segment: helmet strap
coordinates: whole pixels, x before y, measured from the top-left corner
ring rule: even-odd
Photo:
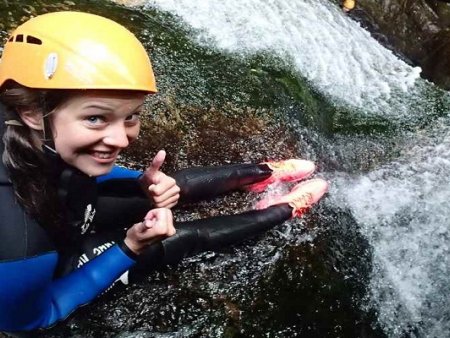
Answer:
[[[46,102],[45,94],[41,94],[40,97],[40,102],[41,108],[43,112],[43,137],[44,147],[50,150],[54,153],[56,154],[55,144],[52,131],[50,125],[50,121],[49,117],[50,111],[48,111],[47,100]]]

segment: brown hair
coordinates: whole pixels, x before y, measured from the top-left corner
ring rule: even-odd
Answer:
[[[16,197],[27,213],[38,221],[54,237],[60,237],[65,233],[64,216],[57,194],[57,182],[52,174],[50,165],[42,150],[33,142],[33,130],[24,125],[8,125],[3,135],[4,151],[2,157],[3,162],[7,169],[14,188]],[[38,110],[44,116],[52,111],[60,105],[68,98],[69,92],[62,90],[40,90],[24,87],[14,82],[9,82],[0,93],[0,100],[6,107],[5,120],[20,120],[18,111],[24,109]]]

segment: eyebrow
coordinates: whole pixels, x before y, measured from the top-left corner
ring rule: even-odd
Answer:
[[[98,109],[106,111],[110,111],[110,112],[114,111],[114,109],[106,106],[101,105],[94,103],[92,104],[88,104],[88,105],[83,107],[83,110],[90,109],[95,108],[93,109]]]
[[[110,107],[95,103],[91,103],[93,104],[89,104],[86,106],[82,108],[85,109],[93,109],[91,108],[103,110],[108,112],[112,112],[116,110],[115,109]],[[132,109],[131,113],[135,112],[142,109],[145,105],[146,104],[141,104],[139,105],[133,109]]]
[[[132,111],[137,111],[143,109],[143,107],[146,105],[144,103],[139,105]]]

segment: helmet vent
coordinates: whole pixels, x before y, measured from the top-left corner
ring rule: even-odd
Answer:
[[[42,45],[42,40],[33,36],[26,36],[26,43],[34,44],[38,45]],[[19,34],[15,36],[11,36],[8,40],[10,42],[14,42],[12,41],[19,42],[24,42],[24,36],[23,34]]]
[[[26,38],[26,42],[32,44],[40,45],[42,44],[42,40],[39,39],[33,36],[27,36]]]

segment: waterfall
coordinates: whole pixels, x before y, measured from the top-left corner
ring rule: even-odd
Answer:
[[[413,68],[397,58],[393,53],[380,45],[357,23],[344,16],[338,8],[327,1],[304,0],[300,1],[264,1],[260,0],[230,1],[197,1],[159,0],[151,0],[147,5],[176,14],[187,24],[196,29],[198,33],[195,38],[201,43],[225,51],[246,55],[257,52],[266,51],[277,55],[320,90],[337,101],[358,107],[362,107],[378,114],[393,114],[406,113],[403,103],[391,98],[396,92],[405,93],[412,89],[415,81],[420,75],[420,67]]]
[[[348,209],[373,251],[373,264],[368,294],[368,306],[376,309],[379,322],[387,336],[398,337],[405,335],[421,337],[449,337],[450,327],[450,265],[449,261],[450,213],[448,178],[450,174],[450,140],[448,111],[439,111],[438,116],[424,129],[404,131],[405,141],[397,146],[398,156],[383,164],[374,167],[368,172],[327,172],[331,182],[330,203]],[[311,85],[336,104],[355,109],[355,114],[378,116],[403,121],[420,118],[433,113],[434,105],[427,92],[448,102],[448,95],[420,78],[420,68],[410,66],[377,42],[356,22],[347,17],[331,2],[323,0],[234,0],[226,1],[150,0],[145,7],[169,12],[194,30],[193,41],[209,48],[244,57],[263,51],[279,57],[297,76],[305,78]]]
[[[345,203],[349,206],[363,233],[372,245],[374,252],[374,264],[370,283],[371,301],[375,303],[379,313],[379,320],[385,324],[388,332],[394,336],[400,336],[407,327],[415,328],[413,336],[428,337],[445,337],[450,331],[450,323],[444,319],[449,316],[450,300],[448,296],[450,289],[449,228],[450,206],[447,202],[450,197],[450,190],[446,188],[447,178],[450,173],[450,132],[448,120],[437,121],[435,127],[425,136],[416,135],[414,142],[402,154],[397,160],[367,174],[354,178],[341,178],[335,182],[336,188],[333,193],[338,203]]]

